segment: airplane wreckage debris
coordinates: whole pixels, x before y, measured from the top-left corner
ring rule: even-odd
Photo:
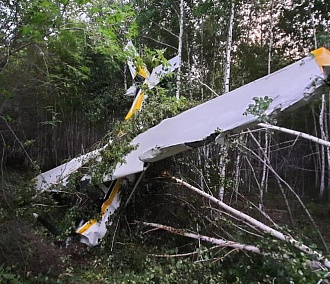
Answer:
[[[132,193],[132,195],[141,180],[144,172],[147,166],[144,167],[138,179],[135,181],[135,171],[130,174],[124,174],[117,178],[113,177],[105,177],[103,182],[111,182],[110,187],[101,186],[104,190],[105,194],[104,201],[101,207],[101,220],[98,221],[94,219],[90,220],[78,228],[76,232],[81,236],[80,241],[90,246],[94,246],[98,244],[99,240],[103,238],[107,230],[107,225],[110,225],[109,218],[120,205],[119,190],[123,183],[132,182],[136,181]],[[129,120],[133,114],[141,109],[146,96],[142,86],[152,89],[157,85],[164,76],[176,70],[179,65],[179,57],[176,56],[167,61],[165,65],[162,64],[154,68],[151,75],[146,67],[138,66],[134,66],[133,59],[138,57],[137,51],[130,40],[124,49],[131,54],[127,62],[133,81],[133,85],[126,91],[125,95],[135,97],[131,107],[126,115],[125,120]],[[93,159],[100,160],[102,151],[112,144],[110,140],[106,145],[100,148],[86,154],[78,157],[51,170],[41,174],[37,178],[37,190],[41,193],[48,190],[55,192],[57,191],[56,186],[65,186],[68,182],[70,175],[76,172]],[[82,182],[90,182],[90,177],[86,176],[82,178]]]
[[[201,146],[211,142],[223,144],[225,135],[238,132],[243,129],[253,126],[267,127],[278,131],[286,131],[294,135],[320,143],[329,147],[329,142],[310,135],[267,124],[259,124],[258,118],[251,114],[243,115],[255,97],[268,97],[273,99],[264,114],[273,117],[282,112],[295,109],[305,104],[311,99],[330,91],[330,52],[324,48],[319,48],[306,57],[284,68],[200,105],[190,109],[174,117],[164,120],[160,123],[135,137],[130,145],[137,145],[136,149],[129,153],[125,158],[126,163],[117,165],[111,177],[105,177],[104,182],[113,181],[107,193],[101,209],[101,221],[91,220],[78,228],[77,233],[81,235],[81,242],[91,246],[97,245],[100,239],[104,237],[107,224],[111,224],[110,217],[120,205],[119,190],[124,178],[128,177],[131,181],[134,174],[141,173],[130,195],[132,195],[149,163],[155,162],[187,150]],[[40,192],[56,190],[56,186],[65,186],[68,181],[68,177],[92,159],[99,156],[103,148],[83,155],[53,169],[41,174],[36,178],[37,182],[36,189]],[[149,74],[148,70],[139,66],[136,68],[130,59],[128,63],[133,79],[141,82],[151,88],[158,84],[162,76],[175,70],[179,64],[179,58],[175,57],[169,60],[169,67],[158,66]],[[273,229],[245,214],[238,211],[238,217],[250,222],[255,226],[260,225],[260,229],[283,241],[287,242],[314,257],[330,270],[330,263],[316,252],[311,250],[291,237]],[[126,95],[135,97],[133,104],[125,119],[129,119],[135,112],[141,109],[145,94],[138,84],[135,84],[127,90]],[[225,206],[229,210],[237,210],[212,197],[206,197],[211,199],[221,207]],[[192,186],[172,177],[178,182],[193,190]],[[164,226],[165,231],[175,229]],[[155,226],[158,224],[146,223],[144,225]],[[246,246],[252,251],[259,252],[254,248]],[[134,48],[130,42],[126,48]],[[245,245],[237,244],[240,248]]]

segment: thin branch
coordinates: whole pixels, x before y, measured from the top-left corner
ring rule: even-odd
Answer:
[[[213,247],[200,251],[199,250],[192,252],[188,253],[176,254],[149,254],[149,256],[158,257],[167,258],[182,257],[193,256],[191,255],[201,254],[216,248],[219,248],[219,246],[213,246]],[[158,230],[160,229],[158,228],[154,228]]]
[[[259,123],[258,126],[274,130],[279,131],[297,136],[314,142],[327,147],[330,147],[330,142],[319,138],[302,132],[289,129],[282,127],[275,126],[267,123]]]
[[[151,21],[152,23],[156,25],[160,28],[168,32],[172,35],[179,39],[179,36],[173,33],[173,32],[166,28],[162,26],[161,26],[155,22],[153,21]]]
[[[275,175],[275,177],[279,186],[280,190],[287,208],[289,215],[290,219],[291,227],[294,228],[294,222],[290,206],[288,200],[284,191],[281,183],[277,175]],[[250,135],[259,148],[259,149],[263,154],[264,158],[262,162],[264,167],[262,168],[267,168],[267,162],[269,166],[270,165],[270,161],[268,155],[264,150],[258,141],[251,132]]]
[[[318,233],[319,236],[327,252],[328,252],[328,248],[327,245],[314,220],[306,206],[304,204],[299,196],[287,182],[280,176],[278,174],[270,164],[268,159],[267,164],[267,166],[272,173],[287,187],[296,198],[302,207],[306,214],[309,218],[312,224]],[[243,148],[250,152],[258,159],[263,163],[264,161],[263,159],[259,157],[256,153],[247,147],[245,146],[243,146]],[[329,266],[330,264],[330,262],[329,261]],[[330,266],[329,267],[327,268],[330,268]]]
[[[170,232],[176,234],[191,238],[198,240],[205,241],[214,244],[218,245],[220,247],[230,247],[242,250],[250,251],[256,253],[260,254],[261,253],[260,249],[256,247],[251,245],[247,245],[231,241],[223,240],[218,239],[198,234],[185,232],[185,231],[168,226],[163,225],[155,223],[141,222],[136,221],[136,223],[140,223],[146,226],[149,226],[165,230]]]
[[[141,37],[146,38],[156,42],[163,45],[171,48],[177,51],[178,49],[175,47],[166,43],[160,41],[155,39],[148,36],[143,36]]]
[[[199,83],[204,86],[208,89],[214,94],[218,97],[221,95],[219,94],[212,89],[212,88],[200,80],[201,79],[196,78]]]
[[[323,256],[323,255],[318,252],[311,249],[307,246],[294,239],[293,237],[284,234],[268,226],[248,215],[230,206],[210,195],[189,184],[181,179],[173,176],[170,178],[178,183],[183,186],[206,198],[215,203],[219,206],[224,210],[240,218],[261,229],[261,230],[282,241],[288,243],[302,251],[307,254],[315,257],[318,261],[322,262],[324,266],[330,269],[330,261]]]

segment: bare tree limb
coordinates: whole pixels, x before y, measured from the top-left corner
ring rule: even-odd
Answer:
[[[171,48],[177,51],[178,49],[175,47],[166,43],[160,41],[155,39],[148,36],[143,36],[141,37],[146,38],[156,42],[160,44]]]
[[[242,250],[250,251],[256,253],[260,254],[261,253],[260,249],[255,246],[243,244],[231,241],[217,239],[215,238],[193,233],[186,232],[182,230],[173,228],[173,227],[163,225],[155,223],[141,222],[136,222],[144,225],[153,227],[165,230],[170,232],[176,234],[191,238],[198,240],[205,241],[216,245],[220,247],[230,247]]]
[[[285,185],[296,198],[310,220],[312,224],[317,232],[328,254],[328,247],[324,239],[315,222],[309,211],[299,196],[287,182],[280,176],[279,175],[270,164],[270,162],[267,158],[267,166],[272,173]],[[263,164],[264,160],[258,156],[256,153],[247,147],[246,146],[242,146],[245,147],[243,148],[250,152],[258,159],[259,159]]]
[[[179,36],[173,33],[173,32],[166,28],[160,25],[153,21],[151,21],[151,22],[160,28],[166,31],[172,35],[179,39]]]
[[[274,130],[279,131],[297,136],[314,142],[327,147],[330,147],[330,142],[319,138],[302,132],[289,129],[282,127],[275,126],[267,123],[259,123],[258,126]]]
[[[243,220],[244,220],[257,227],[263,231],[280,240],[284,242],[288,243],[307,254],[316,258],[318,261],[322,262],[324,266],[330,269],[330,261],[323,256],[323,255],[318,252],[311,249],[307,246],[301,243],[292,237],[276,230],[268,226],[248,215],[230,206],[210,195],[187,183],[181,179],[173,176],[170,178],[185,187],[206,198],[215,203],[219,206],[224,210],[238,217]]]

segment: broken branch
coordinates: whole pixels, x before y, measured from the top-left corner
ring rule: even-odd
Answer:
[[[255,246],[237,243],[232,241],[222,240],[207,236],[193,233],[186,232],[182,230],[173,228],[173,227],[163,225],[155,223],[141,222],[135,221],[138,223],[140,223],[146,226],[150,226],[156,228],[162,229],[170,232],[176,234],[191,238],[198,240],[205,241],[216,245],[220,247],[231,247],[237,249],[249,251],[260,254],[261,252],[259,248]]]
[[[242,219],[259,228],[266,233],[267,233],[278,239],[290,244],[307,254],[314,257],[319,261],[323,263],[324,266],[330,269],[330,261],[318,252],[311,249],[307,246],[294,239],[293,237],[284,234],[268,226],[248,215],[230,206],[210,195],[193,186],[182,180],[173,176],[172,175],[171,179],[191,190],[206,198],[215,203],[219,206],[224,210]]]

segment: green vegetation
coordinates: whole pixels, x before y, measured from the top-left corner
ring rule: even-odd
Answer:
[[[330,190],[330,167],[327,150],[316,144],[271,132],[254,134],[262,148],[257,147],[249,133],[236,134],[226,137],[230,144],[226,147],[210,144],[151,165],[126,208],[120,208],[113,217],[109,232],[98,247],[89,248],[80,243],[75,232],[77,221],[100,217],[99,209],[102,196],[99,186],[105,174],[111,174],[116,166],[134,148],[129,144],[133,138],[162,121],[222,93],[224,89],[229,22],[232,5],[227,1],[184,1],[184,23],[180,99],[176,99],[176,74],[167,75],[152,91],[141,85],[147,97],[142,110],[127,121],[123,121],[133,99],[123,95],[132,82],[126,62],[133,52],[124,50],[127,41],[131,39],[142,57],[134,55],[133,63],[150,69],[160,64],[167,65],[167,59],[178,54],[179,30],[179,1],[169,0],[129,1],[82,0],[5,0],[0,3],[0,266],[0,283],[329,283],[329,273],[325,267],[310,268],[313,258],[248,225],[166,178],[166,173],[183,177],[192,184],[218,197],[220,188],[224,186],[224,202],[295,238],[327,256],[317,233],[294,196],[287,188],[278,184],[274,175],[266,170],[262,162],[264,148],[277,173],[291,185],[310,211],[326,240],[330,244],[329,202]],[[235,5],[231,57],[230,89],[235,89],[282,67],[307,54],[318,46],[330,47],[330,4],[326,0],[260,1],[232,0]],[[37,194],[31,180],[41,171],[45,171],[75,156],[107,144],[109,140],[113,141],[102,152],[102,162],[94,160],[70,177],[69,184],[53,194]],[[278,118],[281,125],[329,140],[329,97],[322,101],[316,100],[298,111]],[[143,226],[140,221],[164,224],[183,231],[255,246],[261,250],[261,255],[236,249],[215,247],[207,243]],[[255,98],[246,111],[264,121],[269,121],[264,112],[273,100],[266,95]],[[59,234],[53,237],[33,216],[34,212],[58,228]],[[126,201],[133,187],[126,185],[121,188],[122,204]],[[82,186],[81,177],[86,174],[92,176],[92,184]],[[246,148],[258,154],[262,159],[258,160]],[[273,225],[268,216],[278,223]],[[293,222],[288,221],[292,212]]]
[[[74,242],[65,249],[65,239],[56,240],[32,218],[32,212],[39,209],[31,191],[26,191],[29,185],[25,181],[29,176],[22,177],[16,173],[7,172],[7,178],[2,183],[1,192],[6,192],[1,197],[1,203],[5,197],[7,206],[2,209],[0,223],[3,230],[0,238],[1,258],[0,280],[4,283],[149,283],[315,283],[325,275],[326,271],[320,270],[314,271],[306,266],[307,256],[271,238],[260,239],[257,244],[262,251],[273,252],[265,257],[233,249],[204,246],[183,237],[177,237],[163,231],[148,232],[140,226],[132,223],[133,219],[150,218],[157,216],[155,221],[182,224],[192,229],[199,225],[202,230],[211,231],[220,225],[223,232],[232,233],[240,240],[250,238],[239,230],[232,230],[232,223],[225,218],[215,219],[215,223],[206,225],[207,220],[212,216],[203,204],[198,198],[190,196],[188,191],[184,192],[174,184],[166,183],[166,187],[159,188],[159,181],[146,191],[144,183],[126,210],[117,212],[109,234],[98,247],[88,248],[81,244]],[[162,204],[169,201],[169,196],[177,191],[178,199],[166,206],[166,213]],[[38,211],[45,217],[49,211],[47,206]],[[63,208],[52,208],[53,213],[63,211]],[[74,212],[66,207],[67,216]],[[123,200],[127,193],[123,191]]]

